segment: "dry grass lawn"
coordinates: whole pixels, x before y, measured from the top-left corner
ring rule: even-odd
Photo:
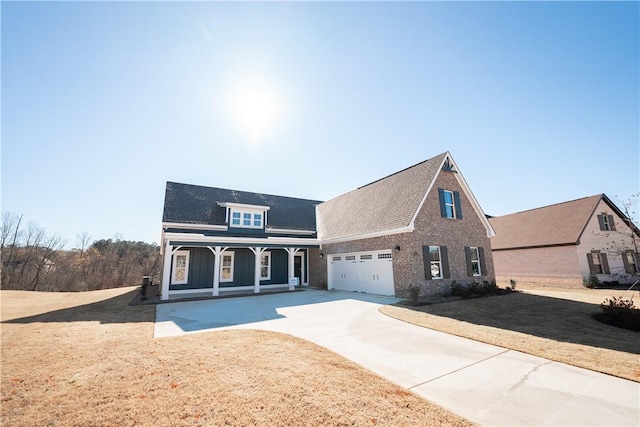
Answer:
[[[635,297],[636,305],[640,295],[635,291],[576,289],[558,289],[518,285],[518,289],[525,291],[502,296],[455,301],[418,307],[384,306],[380,311],[392,317],[421,326],[569,364],[640,382],[640,333],[607,325],[593,319],[591,315],[600,312],[599,304],[611,296]]]
[[[134,288],[79,293],[45,293],[1,290],[2,324],[1,374],[2,426],[173,426],[250,425],[288,426],[293,425],[471,425],[467,421],[385,380],[328,350],[292,336],[262,331],[226,331],[203,333],[174,338],[152,339],[155,306],[127,306],[135,292]]]

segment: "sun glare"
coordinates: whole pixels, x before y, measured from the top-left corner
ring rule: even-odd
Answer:
[[[232,108],[233,117],[240,132],[246,135],[250,142],[256,143],[260,142],[271,135],[276,129],[281,119],[281,100],[276,90],[271,86],[265,83],[264,82],[245,84],[239,87],[233,95]]]

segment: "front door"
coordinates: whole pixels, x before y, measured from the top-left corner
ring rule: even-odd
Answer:
[[[303,260],[304,256],[302,254],[298,254],[294,256],[294,277],[298,278],[298,284],[301,285],[303,284],[304,274],[304,267]]]

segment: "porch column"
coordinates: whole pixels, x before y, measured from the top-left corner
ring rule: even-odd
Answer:
[[[219,296],[219,279],[220,273],[221,255],[228,247],[223,248],[219,246],[213,247],[207,247],[214,255],[214,270],[213,277],[212,296]]]
[[[164,254],[163,273],[162,277],[161,300],[167,300],[169,295],[168,296],[169,289],[171,269],[172,253],[172,246],[167,242],[164,250]]]
[[[260,293],[261,261],[261,257],[262,253],[267,249],[265,248],[256,247],[252,248],[248,248],[253,252],[255,256],[254,279],[254,293]]]
[[[288,276],[289,290],[293,291],[295,288],[291,283],[291,279],[295,277],[294,272],[294,257],[296,253],[300,251],[300,248],[285,248],[288,254]]]

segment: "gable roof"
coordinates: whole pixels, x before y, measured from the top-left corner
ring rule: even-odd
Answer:
[[[236,203],[269,207],[267,215],[267,226],[273,228],[279,228],[295,230],[316,230],[315,206],[322,202],[318,201],[287,197],[193,185],[171,182],[167,182],[166,187],[163,222],[172,223],[222,225],[226,225],[226,210],[218,203]]]
[[[612,209],[626,224],[630,225],[637,231],[635,227],[605,194],[600,194],[583,198],[489,219],[497,234],[491,239],[491,245],[493,250],[580,244],[579,243],[580,238],[589,220],[592,216],[601,200],[608,204]]]
[[[458,173],[454,174],[487,230],[487,235],[493,235],[493,230],[448,151],[432,158],[378,180],[318,205],[318,236],[324,241],[339,241],[370,237],[378,235],[412,231],[415,219],[445,162],[448,161]]]

